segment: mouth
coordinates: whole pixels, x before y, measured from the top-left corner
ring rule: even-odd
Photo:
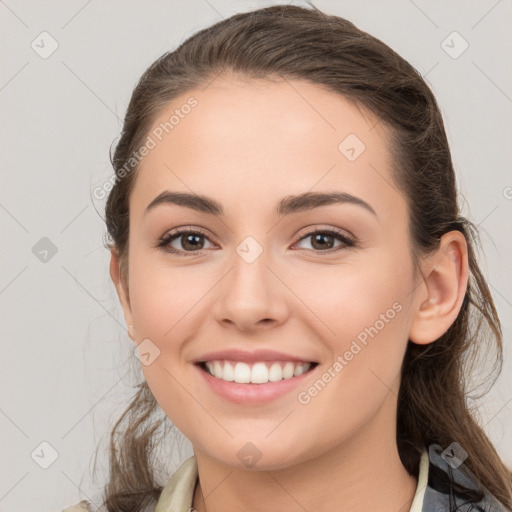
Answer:
[[[315,362],[273,361],[260,361],[252,363],[239,361],[227,360],[210,360],[196,363],[199,368],[216,379],[227,382],[232,382],[240,384],[264,384],[283,381],[290,380],[312,371],[319,364]]]

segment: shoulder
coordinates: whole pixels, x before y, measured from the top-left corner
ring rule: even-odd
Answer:
[[[156,505],[155,512],[170,512],[180,510],[192,510],[193,496],[198,480],[198,471],[197,462],[195,456],[191,456],[183,462],[170,478],[163,489]],[[78,503],[62,510],[62,512],[96,512],[100,510],[95,507],[87,500],[83,500]]]
[[[85,500],[81,501],[75,505],[66,508],[61,511],[63,512],[92,512],[92,508],[89,502]]]
[[[428,446],[429,467],[428,472],[428,483],[425,490],[422,512],[444,511],[448,512],[453,510],[462,511],[478,510],[482,512],[510,512],[504,505],[485,489],[480,486],[475,476],[471,471],[457,455],[456,450],[443,450],[441,446],[435,443]]]
[[[156,505],[155,512],[169,512],[181,510],[192,510],[194,492],[198,481],[198,468],[195,456],[192,456],[185,461],[172,476],[164,488]]]

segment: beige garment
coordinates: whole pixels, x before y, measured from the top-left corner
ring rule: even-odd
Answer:
[[[91,510],[86,500],[82,500],[77,504],[70,507],[65,508],[62,512],[90,512]]]

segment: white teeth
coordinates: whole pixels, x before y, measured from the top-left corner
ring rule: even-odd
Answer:
[[[234,378],[235,382],[240,383],[250,383],[251,379],[251,371],[250,366],[245,363],[239,362],[235,364],[234,374]],[[218,376],[217,373],[215,376],[218,378],[223,379],[223,375]]]
[[[303,374],[304,372],[304,370],[303,365],[298,365],[297,367],[296,365],[294,372],[294,376],[299,376]]]
[[[235,380],[235,376],[234,367],[228,360],[224,364],[222,379],[226,381],[233,381]]]
[[[268,375],[268,380],[272,382],[274,382],[282,380],[283,376],[283,374],[281,366],[279,363],[275,362],[276,363],[273,363],[269,370]]]
[[[253,383],[264,383],[268,382],[269,378],[269,372],[265,363],[260,362],[253,365],[251,371],[251,376],[250,381]]]
[[[311,363],[275,362],[271,363],[257,362],[251,365],[243,362],[233,362],[220,360],[210,361],[205,363],[208,370],[211,375],[219,379],[230,382],[234,381],[238,383],[244,383],[263,384],[269,382],[276,382],[284,379],[286,380],[295,376],[299,376],[308,371],[311,367]]]
[[[214,375],[217,376],[222,376],[223,374],[223,368],[220,362],[221,361],[214,361],[213,365],[214,369]]]
[[[283,375],[283,378],[286,379],[292,378],[294,376],[294,372],[295,366],[292,362],[287,362],[289,363],[286,363],[282,371]]]

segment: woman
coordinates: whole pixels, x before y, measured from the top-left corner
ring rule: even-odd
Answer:
[[[504,511],[512,508],[512,475],[467,407],[464,369],[480,347],[496,350],[498,372],[502,347],[500,323],[488,288],[475,259],[473,225],[460,215],[454,173],[442,118],[433,94],[417,71],[386,45],[345,20],[317,10],[281,5],[235,15],[192,36],[177,49],[164,55],[146,70],[134,91],[112,162],[118,178],[107,201],[106,218],[112,256],[110,271],[122,305],[130,337],[136,343],[145,381],[111,435],[111,477],[104,494],[108,511],[138,510],[215,512],[237,510],[351,510],[410,511],[467,510]],[[159,408],[191,442],[195,452],[161,488],[154,455],[164,440],[165,421],[156,417]]]

